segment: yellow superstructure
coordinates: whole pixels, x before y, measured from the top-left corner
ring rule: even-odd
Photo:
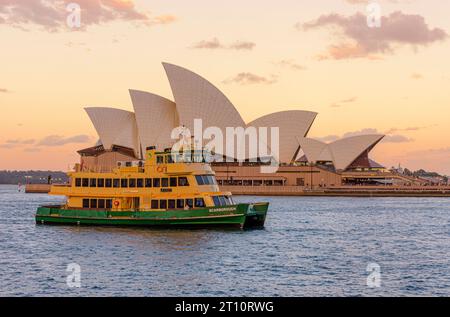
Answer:
[[[182,154],[172,156],[170,151],[158,152],[153,147],[149,147],[146,152],[145,161],[119,162],[117,167],[111,173],[99,173],[92,171],[83,171],[83,167],[78,166],[77,170],[68,173],[71,182],[67,185],[53,185],[49,194],[67,196],[67,201],[63,208],[72,209],[109,209],[113,211],[140,210],[157,210],[192,209],[206,207],[234,205],[230,192],[220,192],[215,178],[215,174],[209,164],[202,162],[202,156],[194,151],[189,153],[188,160]]]

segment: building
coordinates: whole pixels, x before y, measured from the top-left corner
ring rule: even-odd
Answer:
[[[161,150],[171,147],[175,141],[171,139],[171,133],[174,128],[181,126],[194,130],[194,119],[201,118],[205,127],[218,127],[223,130],[227,127],[279,127],[279,155],[276,159],[280,164],[278,171],[272,174],[261,173],[260,168],[263,163],[252,162],[248,156],[245,162],[213,163],[218,182],[223,186],[240,186],[244,187],[271,186],[278,188],[289,186],[300,188],[325,188],[339,186],[347,183],[354,184],[388,184],[393,179],[400,179],[369,158],[370,151],[383,139],[384,135],[366,135],[347,138],[328,143],[308,138],[308,133],[317,116],[315,112],[298,110],[277,112],[266,115],[251,122],[246,123],[229,99],[217,88],[207,80],[195,73],[179,66],[163,63],[174,97],[173,101],[148,92],[133,90],[129,90],[134,110],[133,112],[113,108],[97,107],[85,108],[98,134],[99,140],[95,146],[78,151],[81,157],[80,168],[84,170],[107,171],[113,168],[120,161],[130,161],[142,159],[143,151],[147,146],[155,146]]]

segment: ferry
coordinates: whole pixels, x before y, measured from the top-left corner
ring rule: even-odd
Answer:
[[[215,174],[210,165],[203,160],[202,151],[190,151],[189,155],[182,153],[172,154],[170,150],[158,151],[152,146],[146,149],[145,160],[129,162],[118,162],[117,167],[108,173],[83,170],[78,164],[74,171],[68,172],[69,184],[52,185],[49,194],[66,196],[66,202],[62,205],[41,206],[37,210],[35,217],[37,224],[107,225],[124,226],[163,226],[168,227],[177,226],[186,227],[209,226],[232,226],[242,228],[263,228],[269,203],[234,203],[231,192],[221,192],[215,178]]]

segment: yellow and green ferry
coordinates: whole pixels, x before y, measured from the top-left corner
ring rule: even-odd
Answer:
[[[92,171],[85,171],[79,166],[68,174],[70,180],[68,184],[51,186],[50,194],[67,196],[64,205],[41,206],[37,210],[35,218],[38,224],[106,225],[127,226],[163,226],[167,227],[178,226],[185,227],[208,226],[235,226],[240,228],[263,227],[269,203],[235,203],[230,192],[220,192],[214,173],[209,164],[198,158],[202,155],[192,150],[187,161],[185,153],[173,155],[170,150],[156,151],[155,147],[148,147],[146,151],[145,160],[133,162],[119,162],[117,167],[107,173],[99,173]]]

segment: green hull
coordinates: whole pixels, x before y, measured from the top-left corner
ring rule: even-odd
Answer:
[[[142,226],[164,226],[168,227],[175,226],[233,226],[250,228],[251,227],[263,227],[268,209],[268,203],[254,204],[240,204],[231,206],[209,207],[200,209],[182,210],[152,211],[121,211],[82,209],[64,209],[59,206],[45,206],[37,208],[36,217],[37,224],[65,224],[88,225]]]

